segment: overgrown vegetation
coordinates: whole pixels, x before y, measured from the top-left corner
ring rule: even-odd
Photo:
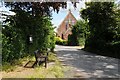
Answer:
[[[87,25],[86,21],[78,20],[80,21],[76,21],[78,22],[72,27],[72,34],[68,36],[68,45],[78,45],[83,46],[85,44],[85,40],[88,33],[87,27],[89,26]]]
[[[13,1],[15,2],[5,2],[5,6],[8,7],[9,7],[10,11],[16,12],[15,13],[15,15],[7,15],[3,13],[4,16],[7,16],[7,18],[4,22],[2,28],[3,28],[2,33],[2,61],[4,62],[8,62],[12,63],[15,59],[18,59],[23,57],[27,55],[31,55],[36,49],[38,49],[42,51],[46,51],[48,48],[52,51],[54,51],[55,46],[55,42],[54,29],[52,26],[51,19],[52,14],[52,10],[56,11],[58,14],[60,7],[64,8],[68,7],[67,6],[66,2],[30,2],[19,2]],[[76,3],[72,3],[74,4],[74,7],[76,7]],[[51,7],[53,8],[51,11]],[[32,39],[32,41],[29,40]]]
[[[113,2],[92,2],[90,3],[86,3],[86,9],[83,9],[81,12],[83,19],[87,21],[89,26],[88,29],[90,33],[89,35],[88,33],[85,43],[85,49],[89,51],[95,52],[99,52],[99,54],[104,55],[110,56],[118,58],[119,53],[120,55],[120,49],[119,51],[120,45],[120,25],[119,27],[120,16],[117,15],[120,15],[120,11],[119,10],[115,5]]]
[[[49,10],[43,11],[45,15],[39,11],[35,10],[37,9],[37,5],[36,8],[34,5],[34,11],[35,9],[34,13],[30,12],[30,10],[33,11],[33,10],[29,9],[30,5],[31,6],[33,5],[29,3],[20,3],[14,2],[16,3],[6,3],[6,6],[11,8],[11,12],[12,11],[16,13],[16,15],[11,16],[7,16],[7,18],[4,22],[2,33],[2,61],[4,62],[8,62],[12,63],[15,59],[23,58],[22,57],[33,54],[33,53],[36,49],[40,49],[41,51],[45,51],[49,48],[52,52],[54,50],[55,46],[54,32],[54,28],[52,26],[51,20],[51,16]],[[32,39],[32,41],[30,41],[30,36]],[[49,14],[46,14],[47,13]],[[39,14],[41,15],[38,15]]]
[[[59,37],[55,37],[55,41],[57,42],[54,42],[58,45],[68,45],[67,40],[64,40]]]
[[[88,2],[90,3],[86,3],[86,9],[82,9],[81,12],[81,17],[84,19],[82,20],[77,21],[77,22],[72,28],[72,35],[69,35],[68,40],[68,44],[71,45],[85,45],[84,51],[85,50],[97,53],[98,54],[105,55],[113,57],[120,58],[118,55],[120,54],[120,49],[119,51],[120,45],[120,13],[119,6],[115,6],[117,5],[113,2]]]

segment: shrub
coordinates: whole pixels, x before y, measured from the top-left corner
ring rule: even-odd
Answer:
[[[79,20],[79,22],[78,20],[76,24],[72,26],[72,34],[68,36],[68,45],[76,46],[80,45],[80,46],[84,45],[85,42],[85,38],[87,37],[88,32],[87,28],[88,26],[86,21]]]
[[[63,40],[59,37],[55,37],[56,43],[57,44],[61,45]]]
[[[79,41],[79,45],[81,46],[85,45],[85,38],[80,38]]]
[[[55,37],[56,43],[56,44],[61,45],[67,45],[67,41],[65,40],[63,40],[59,37]]]
[[[68,41],[67,40],[63,40],[62,45],[67,45]]]

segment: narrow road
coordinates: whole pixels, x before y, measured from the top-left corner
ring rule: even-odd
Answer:
[[[66,46],[60,46],[56,45],[55,51],[62,64],[62,65],[71,67],[70,70],[66,71],[65,73],[65,77],[68,78],[77,78],[75,77],[84,78],[120,78],[120,69],[117,68],[120,68],[120,60],[118,59],[113,58],[109,57],[102,56],[94,54],[81,50],[80,47]]]

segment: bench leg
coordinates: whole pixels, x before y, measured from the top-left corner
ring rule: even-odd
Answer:
[[[39,66],[41,65],[41,61],[38,62]]]
[[[47,68],[47,58],[45,58],[45,68]]]
[[[35,61],[35,62],[32,66],[32,68],[35,68],[33,67],[37,65],[37,61]]]

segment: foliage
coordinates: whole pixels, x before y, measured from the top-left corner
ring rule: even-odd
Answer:
[[[81,20],[77,21],[77,22],[72,28],[72,35],[69,35],[68,38],[68,44],[71,45],[84,45],[85,38],[87,37],[88,33],[87,27],[88,27],[87,23],[84,21]]]
[[[60,44],[58,43],[64,41],[59,37],[55,37],[56,43],[56,44]]]
[[[52,28],[50,34],[50,43],[49,47],[52,52],[54,51],[55,45],[55,35],[54,28]]]
[[[46,13],[42,12],[45,14],[47,13],[48,12],[49,14],[46,14],[48,15],[43,15],[40,11],[36,11],[36,7],[35,9],[34,7],[35,13],[29,12],[31,9],[29,11],[29,8],[31,4],[29,3],[18,3],[14,2],[16,3],[6,3],[6,7],[7,6],[11,7],[11,11],[13,11],[17,14],[13,16],[7,16],[7,18],[4,22],[5,25],[3,25],[2,37],[3,42],[2,43],[3,47],[2,50],[3,52],[2,57],[3,55],[2,61],[11,62],[11,64],[13,60],[18,59],[27,55],[33,55],[33,51],[37,50],[35,49],[40,49],[41,51],[45,51],[49,48],[53,51],[55,47],[54,30],[52,26],[50,14],[52,12],[47,11],[46,9]],[[33,40],[32,42],[30,42],[29,37],[31,36]],[[37,15],[39,13],[42,15]]]
[[[85,44],[85,38],[79,38],[78,43],[79,41],[79,46],[84,46]]]
[[[3,49],[2,47],[3,55],[2,61],[12,62],[15,59],[17,59],[24,56],[29,53],[33,53],[34,50],[39,49],[42,51],[46,51],[49,47],[51,50],[52,51],[54,51],[55,46],[55,42],[54,33],[51,22],[51,10],[52,10],[56,11],[58,14],[60,7],[64,8],[68,7],[67,6],[66,2],[31,2],[19,2],[13,1],[15,2],[5,2],[5,6],[10,8],[10,11],[12,11],[16,13],[16,15],[12,16],[8,16],[7,14],[7,18],[4,22],[5,26],[3,26],[4,30],[2,32],[2,37],[3,37],[2,41]],[[31,43],[29,40],[30,35],[33,39],[33,40]],[[74,7],[76,7],[76,3],[72,3],[74,4]],[[4,15],[6,16],[5,13]],[[52,9],[51,8],[52,6]]]
[[[116,24],[117,23],[116,31],[117,29],[116,34],[118,35],[115,36],[116,40],[116,41],[120,41],[120,18],[119,14],[120,16],[120,11],[119,6],[117,7],[115,7],[116,17],[116,22],[117,20]]]
[[[2,30],[2,60],[4,61],[8,61],[9,62],[13,60],[14,59],[18,59],[21,55],[21,58],[23,54],[22,54],[24,47],[22,43],[22,42],[21,38],[17,32],[18,31],[12,28],[14,27],[12,27],[8,25],[9,26],[5,26],[5,29]]]
[[[56,44],[61,45],[67,45],[67,41],[62,39],[59,37],[55,37]]]
[[[114,56],[115,53],[115,55],[119,53],[120,53],[120,52],[117,52],[118,48],[116,45],[110,45],[113,44],[119,41],[120,40],[119,35],[119,26],[117,26],[118,22],[117,24],[118,19],[115,17],[118,17],[118,14],[120,14],[120,13],[116,13],[117,12],[113,2],[92,2],[90,3],[86,3],[86,9],[83,9],[81,12],[82,16],[84,20],[88,21],[89,29],[90,33],[87,38],[85,44],[85,48],[89,48],[94,50],[95,49],[100,51],[104,53],[100,53],[104,55],[105,54],[104,52],[108,53],[109,52],[113,54],[108,54],[106,55],[110,55],[116,57],[118,56]],[[112,47],[107,47],[110,46]]]
[[[67,8],[67,2],[33,2],[35,1],[31,2],[19,2],[15,1],[13,2],[9,3],[11,2],[5,2],[6,6],[19,9],[20,10],[26,10],[24,11],[31,13],[32,15],[33,13],[35,17],[37,15],[44,16],[42,15],[48,16],[49,15],[50,16],[51,15],[51,11],[50,6],[52,9],[52,10],[56,11],[58,13],[60,9],[60,7],[65,8]],[[74,7],[75,9],[76,7],[76,3],[78,2],[72,2],[72,3]],[[12,11],[14,11],[13,9]],[[21,7],[23,8],[20,8]]]
[[[10,62],[12,60],[17,59],[25,55],[23,54],[26,53],[33,53],[33,51],[39,48],[41,51],[46,50],[52,45],[53,45],[52,48],[54,48],[54,42],[51,42],[50,43],[51,39],[54,38],[52,26],[50,20],[50,18],[48,17],[42,17],[36,18],[32,20],[31,21],[29,25],[29,20],[25,23],[22,22],[26,21],[24,19],[20,20],[21,16],[24,16],[22,15],[18,17],[15,17],[19,15],[16,14],[16,16],[14,16],[16,24],[12,24],[4,26],[3,33],[3,61],[7,61]],[[31,44],[29,41],[29,35],[32,35],[33,39],[33,41]],[[25,17],[29,15],[24,15]],[[32,25],[36,25],[37,26],[32,26]],[[12,22],[13,21],[9,22],[12,23]],[[26,19],[28,19],[27,17]],[[34,27],[36,28],[33,28]]]

